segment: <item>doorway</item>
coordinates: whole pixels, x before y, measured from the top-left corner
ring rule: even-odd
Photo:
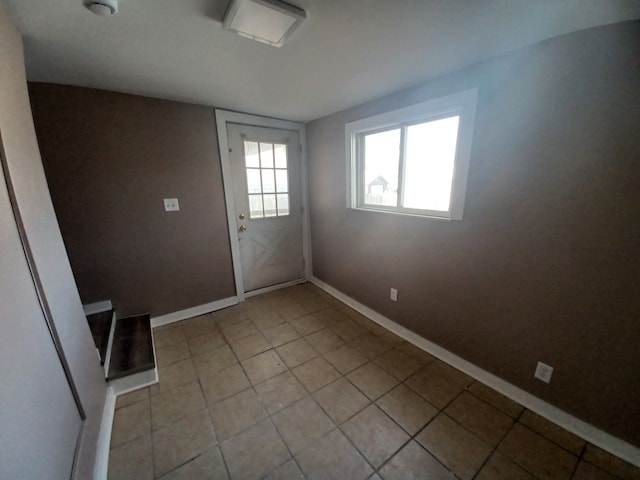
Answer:
[[[216,110],[230,238],[238,300],[242,301],[245,297],[304,281],[306,273],[308,244],[308,225],[305,206],[306,193],[305,184],[306,173],[303,160],[304,128],[302,124]]]

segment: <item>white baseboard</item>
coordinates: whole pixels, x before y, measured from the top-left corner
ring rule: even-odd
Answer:
[[[105,311],[112,310],[112,304],[110,300],[104,301],[83,305],[83,309],[86,316]]]
[[[245,293],[245,298],[249,298],[255,296],[275,291],[292,286],[307,282],[305,278],[299,279],[266,287],[251,291]]]
[[[152,328],[176,322],[196,316],[201,315],[232,306],[238,304],[238,298],[234,296],[186,309],[157,317],[151,318],[151,324]]]
[[[590,443],[630,463],[640,467],[640,449],[624,441],[577,418],[504,380],[433,343],[346,295],[316,277],[309,276],[308,280],[347,305],[400,337],[491,388],[522,405],[532,411],[578,436]]]
[[[94,480],[107,480],[111,436],[116,400],[116,396],[112,388],[107,388],[100,429],[96,450],[96,457],[93,476]]]

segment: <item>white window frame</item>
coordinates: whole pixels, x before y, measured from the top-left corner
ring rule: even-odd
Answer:
[[[475,120],[478,90],[471,89],[446,96],[348,123],[345,127],[347,168],[347,208],[370,211],[452,220],[462,220],[464,207],[466,190]],[[398,128],[457,115],[459,116],[458,133],[449,211],[423,210],[392,206],[384,206],[365,204],[363,194],[364,160],[358,156],[363,149],[357,145],[363,138],[363,134],[384,130]]]

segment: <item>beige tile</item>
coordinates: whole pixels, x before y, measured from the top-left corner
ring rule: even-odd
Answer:
[[[498,452],[511,459],[537,478],[544,479],[570,479],[578,458],[520,424],[515,424],[498,447]]]
[[[493,446],[497,445],[512,425],[513,419],[492,406],[467,392],[463,392],[446,408],[445,413],[483,440]]]
[[[161,347],[157,347],[155,350],[156,356],[157,366],[160,367],[166,366],[188,358],[190,357],[190,350],[186,341],[175,343]]]
[[[250,387],[250,384],[243,370],[238,363],[220,370],[211,376],[203,377],[200,380],[206,400],[209,405],[234,395]]]
[[[253,386],[257,384],[287,370],[287,367],[284,362],[275,351],[269,349],[269,351],[262,353],[243,361],[242,365]]]
[[[341,429],[351,440],[358,449],[375,468],[379,467],[407,442],[411,438],[381,410],[375,405],[370,405],[342,425]]]
[[[261,383],[255,387],[257,394],[266,410],[270,415],[295,402],[305,397],[307,393],[305,389],[302,385],[290,371],[286,371]]]
[[[228,342],[242,338],[260,332],[251,320],[247,319],[237,323],[222,325],[220,327],[221,330]]]
[[[248,309],[242,304],[238,304],[221,310],[216,311],[211,314],[219,326],[232,324],[239,323],[249,318]]]
[[[572,479],[573,480],[616,480],[615,476],[585,461],[580,461]]]
[[[315,392],[312,396],[337,425],[342,423],[369,405],[370,400],[364,395],[348,381],[344,378],[340,378],[334,382]]]
[[[450,380],[454,383],[464,388],[468,387],[472,382],[471,377],[439,360],[436,359],[424,368],[433,375],[441,376]]]
[[[510,399],[500,394],[491,388],[477,381],[471,384],[467,389],[476,396],[497,408],[506,414],[513,418],[517,418],[525,408]]]
[[[289,368],[293,368],[317,356],[317,354],[313,348],[302,338],[299,339],[279,347],[276,350],[279,355],[285,362]]]
[[[272,348],[271,345],[261,333],[257,333],[235,340],[230,343],[231,347],[239,360],[243,360],[268,350]]]
[[[342,375],[322,357],[317,357],[293,369],[293,373],[309,392],[311,393],[339,378]]]
[[[264,332],[266,330],[285,323],[285,319],[273,308],[268,308],[266,309],[261,309],[250,313],[251,319],[257,327],[259,329]]]
[[[334,308],[329,308],[315,313],[314,316],[326,326],[329,327],[345,321],[350,319],[347,315],[340,311]]]
[[[444,414],[439,414],[415,439],[458,476],[464,480],[470,479],[474,476],[493,450],[485,443]]]
[[[323,355],[334,367],[344,375],[352,371],[366,363],[368,361],[366,357],[349,345],[343,345],[335,349],[330,351]]]
[[[320,297],[316,296],[311,297],[299,300],[299,303],[310,312],[316,312],[321,311],[328,308],[329,304],[326,300]]]
[[[191,358],[183,360],[164,367],[159,367],[158,370],[159,383],[156,388],[150,391],[152,395],[159,392],[170,390],[186,383],[192,382],[198,378]]]
[[[305,339],[318,353],[323,354],[338,347],[344,343],[333,331],[328,328],[320,330],[305,337]]]
[[[215,403],[209,407],[214,427],[219,440],[223,441],[239,433],[249,427],[259,422],[267,416],[260,402],[254,393],[252,389],[248,389],[233,396],[219,402]]]
[[[146,435],[123,445],[110,451],[109,455],[108,476],[108,480],[128,480],[132,479],[141,480],[151,480],[153,477],[152,452],[152,444],[150,435]]]
[[[399,350],[394,348],[375,359],[375,363],[380,366],[396,378],[402,381],[417,372],[423,365],[419,360]]]
[[[378,357],[384,353],[390,350],[394,347],[394,343],[386,338],[382,336],[375,335],[371,333],[366,333],[352,341],[351,345],[358,350],[365,356],[370,359],[373,359]]]
[[[151,397],[151,413],[152,427],[154,430],[179,419],[186,415],[204,409],[206,406],[199,382],[195,381],[161,393]]]
[[[278,433],[270,421],[266,419],[220,445],[232,479],[252,480],[261,478],[272,470],[284,463],[290,456],[288,451]]]
[[[374,363],[370,362],[348,374],[347,378],[371,400],[375,400],[390,390],[400,382]]]
[[[340,338],[346,342],[350,342],[363,335],[368,332],[366,330],[351,319],[346,320],[335,324],[330,327]]]
[[[301,335],[305,336],[322,329],[326,326],[312,314],[309,314],[304,316],[290,321],[291,326]]]
[[[294,455],[302,450],[314,441],[320,438],[335,427],[333,423],[320,408],[314,400],[310,397],[305,398],[279,412],[272,417],[273,422]]]
[[[433,418],[437,415],[438,409],[436,408],[406,386],[401,384],[376,401],[377,405],[383,410],[410,434],[413,435],[416,433]]]
[[[557,425],[526,409],[518,421],[534,431],[555,443],[568,450],[575,455],[579,456],[586,445],[585,441]]]
[[[229,345],[223,345],[223,346],[207,352],[203,354],[192,357],[193,362],[198,375],[201,378],[214,376],[216,372],[238,362]]]
[[[180,465],[204,452],[216,444],[216,439],[209,415],[205,409],[190,414],[153,432],[154,460],[155,475],[159,476],[170,471]]]
[[[222,457],[221,453],[218,447],[212,447],[197,457],[162,477],[162,480],[181,480],[216,479],[224,480],[229,478]]]
[[[209,332],[216,332],[218,328],[217,323],[212,313],[209,313],[188,319],[181,322],[185,335],[188,339],[196,337]]]
[[[587,444],[587,445],[584,455],[585,460],[618,477],[625,480],[640,480],[640,468],[633,465],[591,444]]]
[[[116,409],[135,403],[142,401],[149,398],[149,388],[145,388],[117,396],[116,403]]]
[[[304,477],[298,466],[293,459],[288,461],[284,464],[273,471],[264,479],[266,480],[304,480]]]
[[[149,434],[151,430],[151,424],[150,403],[148,398],[143,400],[118,409],[114,412],[114,417],[111,436],[111,448],[114,448],[138,438]]]
[[[476,477],[476,480],[534,480],[534,477],[530,475],[520,467],[505,457],[498,453],[494,453]]]
[[[437,460],[414,441],[411,441],[386,464],[380,471],[381,474],[385,480],[454,480],[457,478]]]
[[[362,480],[368,478],[373,471],[364,459],[337,428],[314,444],[299,454],[296,458],[307,479],[312,480],[332,480],[337,479]]]
[[[448,378],[437,374],[429,370],[430,364],[429,364],[404,382],[404,383],[432,404],[439,408],[443,408],[457,396],[464,388]]]
[[[300,335],[287,323],[285,323],[271,328],[266,329],[263,331],[264,335],[273,347],[278,347],[285,344],[290,342],[300,337]]]
[[[281,316],[287,321],[290,322],[307,314],[311,312],[306,307],[300,304],[295,302],[288,301],[281,305],[276,307],[276,309]]]
[[[433,356],[421,349],[410,343],[405,341],[397,345],[395,348],[412,357],[424,364],[430,363],[436,359]]]
[[[226,342],[222,334],[216,331],[212,331],[190,339],[188,341],[189,348],[193,356],[200,355],[225,345]]]
[[[175,343],[186,341],[186,336],[182,328],[181,323],[174,323],[154,328],[153,329],[153,339],[155,348],[161,347]]]

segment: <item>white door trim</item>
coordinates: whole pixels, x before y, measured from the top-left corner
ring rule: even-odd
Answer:
[[[308,192],[306,148],[305,125],[301,123],[215,109],[215,113],[221,163],[230,241],[237,299],[241,302],[246,298],[242,273],[239,242],[236,230],[236,210],[233,195],[233,185],[231,173],[231,166],[227,133],[227,127],[229,123],[278,129],[291,130],[298,132],[301,149],[300,155],[302,190],[302,199],[303,211],[302,216],[303,238],[303,258],[305,267],[304,272],[305,278],[311,274],[310,253],[310,227],[308,211]]]

